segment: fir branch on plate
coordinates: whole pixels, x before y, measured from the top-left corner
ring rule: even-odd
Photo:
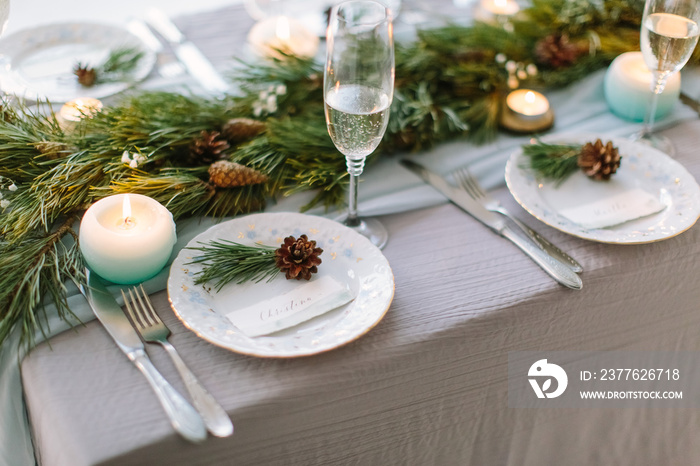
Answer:
[[[203,246],[189,248],[203,253],[186,264],[200,264],[204,267],[196,273],[195,284],[213,283],[217,292],[221,290],[223,286],[231,282],[239,284],[249,281],[259,282],[265,279],[269,282],[279,273],[284,273],[286,279],[310,280],[313,274],[318,273],[318,266],[323,262],[319,256],[323,253],[323,249],[316,246],[316,241],[308,239],[305,234],[299,237],[287,236],[278,248],[257,243],[253,245],[245,245],[227,240],[212,240],[208,243],[199,243]]]
[[[110,51],[106,61],[96,67],[91,67],[87,64],[79,62],[75,65],[73,72],[76,76],[79,83],[86,87],[90,87],[96,84],[119,81],[128,79],[130,74],[135,70],[139,62],[144,56],[144,52],[138,48],[132,47],[120,47]]]
[[[577,160],[581,150],[582,145],[566,144],[550,144],[539,141],[523,146],[523,154],[528,160],[526,168],[530,168],[542,176],[546,178],[561,182],[578,169]]]
[[[196,284],[213,283],[217,292],[221,290],[225,284],[232,282],[239,284],[249,281],[259,282],[266,279],[270,282],[280,271],[275,262],[275,255],[276,247],[259,244],[252,246],[242,244],[227,240],[211,241],[199,247],[187,247],[191,249],[203,253],[195,257],[187,264],[201,264],[204,268],[197,273]]]

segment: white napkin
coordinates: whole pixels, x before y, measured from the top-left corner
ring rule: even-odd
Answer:
[[[286,293],[272,297],[242,309],[236,310],[226,315],[229,320],[247,336],[254,337],[268,334],[291,327],[339,307],[354,299],[354,297],[348,288],[330,276],[323,276],[298,285]]]

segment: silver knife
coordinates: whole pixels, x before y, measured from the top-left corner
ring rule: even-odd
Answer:
[[[430,171],[421,165],[404,158],[401,163],[439,191],[455,204],[470,215],[502,236],[511,241],[560,284],[573,289],[581,289],[583,285],[580,277],[568,266],[546,254],[543,250],[536,246],[529,240],[514,233],[502,217],[488,210],[469,196],[466,192],[451,185],[442,177]]]
[[[195,45],[185,37],[173,22],[160,10],[154,8],[149,11],[146,21],[168,41],[173,48],[175,54],[193,77],[207,90],[217,94],[223,94],[230,88],[226,82],[216,70],[211,63]]]
[[[164,378],[153,365],[145,352],[143,343],[131,325],[123,311],[112,295],[106,288],[97,275],[86,269],[86,286],[81,285],[80,290],[86,298],[96,316],[114,340],[117,345],[143,374],[151,386],[168,416],[174,429],[185,438],[193,442],[201,442],[206,438],[207,432],[202,418],[195,410]]]

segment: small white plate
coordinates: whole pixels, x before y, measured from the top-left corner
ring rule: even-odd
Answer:
[[[301,282],[287,279],[281,274],[271,282],[227,284],[218,294],[212,285],[195,285],[195,274],[203,266],[189,263],[199,252],[184,248],[172,264],[167,288],[172,308],[183,323],[200,337],[214,344],[240,353],[262,357],[292,357],[312,355],[333,349],[359,338],[380,322],[390,306],[394,293],[394,278],[388,262],[379,249],[358,233],[334,221],[320,217],[293,213],[262,213],[234,219],[214,226],[193,239],[186,247],[196,247],[213,240],[224,239],[245,244],[260,243],[273,246],[281,244],[286,236],[292,235],[296,237],[305,234],[324,250],[317,277],[327,274],[349,287],[355,296],[354,301],[294,327],[265,336],[248,337],[235,327],[225,315],[235,309],[247,307],[268,298],[273,294],[283,294]]]
[[[600,138],[604,143],[611,139],[622,157],[621,166],[611,180],[631,187],[640,188],[658,198],[665,208],[658,213],[605,228],[587,229],[562,216],[559,212],[569,204],[576,205],[580,200],[592,196],[602,183],[587,179],[580,170],[572,174],[573,179],[559,186],[554,182],[539,178],[529,166],[529,162],[520,149],[512,154],[506,166],[505,177],[508,188],[518,203],[537,219],[559,230],[578,237],[599,242],[619,244],[638,244],[660,241],[677,235],[693,226],[700,215],[700,188],[694,178],[682,165],[665,154],[649,146],[623,138],[612,138],[587,134],[555,135],[542,139],[548,143],[581,144]],[[576,192],[570,192],[572,186],[577,186]]]
[[[137,37],[125,29],[111,25],[84,23],[65,23],[42,26],[21,31],[0,39],[0,86],[5,93],[12,94],[31,100],[47,99],[52,102],[65,102],[78,97],[103,98],[120,92],[137,82],[144,79],[151,71],[156,61],[156,54]],[[141,49],[144,53],[135,70],[131,73],[129,81],[112,82],[86,87],[79,84],[73,70],[77,62],[97,66],[105,61],[111,51],[121,47],[129,47]]]

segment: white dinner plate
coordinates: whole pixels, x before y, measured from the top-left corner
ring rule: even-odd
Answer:
[[[570,179],[558,186],[556,182],[540,178],[529,166],[529,162],[520,148],[512,154],[506,166],[505,177],[508,188],[518,203],[537,219],[559,230],[578,237],[599,242],[621,244],[638,244],[659,241],[678,235],[693,226],[700,215],[700,188],[692,175],[679,163],[660,151],[644,144],[624,138],[612,138],[587,134],[573,134],[547,137],[542,140],[549,143],[582,144],[600,138],[604,143],[611,139],[622,157],[620,168],[609,182],[619,183],[631,188],[639,188],[656,197],[665,207],[660,212],[605,228],[584,228],[559,213],[565,208],[570,207],[593,195],[603,182],[590,180],[579,170],[573,174]]]
[[[40,100],[47,99],[52,102],[64,102],[79,97],[103,98],[120,92],[146,77],[152,69],[156,60],[156,54],[137,37],[125,29],[113,25],[84,23],[63,23],[42,26],[24,30],[0,39],[0,86],[4,92],[31,100]],[[78,83],[73,71],[77,62],[97,66],[105,61],[111,51],[123,47],[139,48],[145,53],[130,76],[128,81],[110,82],[87,87]]]
[[[185,248],[178,255],[171,267],[167,288],[172,308],[184,325],[209,342],[236,352],[261,357],[294,357],[311,355],[333,349],[357,339],[379,323],[390,306],[394,293],[394,278],[388,262],[379,249],[358,233],[334,221],[325,218],[295,213],[262,213],[234,219],[214,226],[194,238],[186,247],[196,247],[213,240],[223,239],[246,244],[260,243],[272,246],[281,244],[286,236],[292,235],[296,237],[305,234],[323,249],[316,279],[327,275],[348,286],[356,298],[351,302],[293,327],[265,336],[249,337],[236,328],[225,315],[238,308],[242,309],[269,298],[271,294],[284,294],[305,281],[287,280],[281,273],[271,282],[226,284],[218,294],[211,284],[195,285],[195,275],[203,266],[189,263],[198,251]]]

